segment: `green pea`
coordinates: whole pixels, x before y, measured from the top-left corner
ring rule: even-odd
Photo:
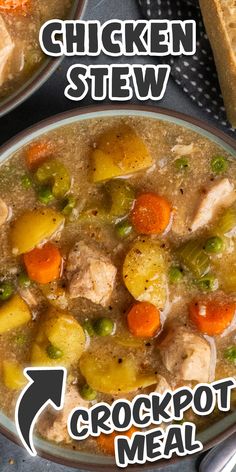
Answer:
[[[213,236],[206,241],[204,248],[206,252],[216,254],[221,253],[224,248],[224,243],[223,239],[217,236]]]
[[[25,345],[27,341],[27,337],[22,333],[18,335],[15,338],[16,343],[20,346],[21,346]]]
[[[65,201],[64,204],[64,208],[63,206],[62,212],[65,216],[69,216],[72,212],[75,207],[76,204],[76,200],[74,196],[73,195],[69,195]]]
[[[51,344],[49,344],[46,349],[47,354],[50,359],[55,359],[53,360],[59,359],[64,356],[62,350]]]
[[[30,177],[26,174],[23,177],[22,175],[21,181],[22,187],[27,190],[28,189],[32,187],[32,181]]]
[[[224,351],[224,358],[233,363],[236,363],[236,346],[232,346],[228,348]]]
[[[51,203],[54,199],[54,197],[50,188],[48,187],[41,187],[38,191],[38,198],[40,202],[47,205],[47,204]]]
[[[173,284],[181,282],[183,278],[183,273],[182,269],[176,266],[172,266],[169,271],[169,280],[171,284]]]
[[[211,168],[214,173],[218,174],[226,172],[229,164],[227,159],[223,156],[215,156],[211,161]]]
[[[124,222],[122,222],[116,225],[116,233],[119,238],[123,239],[127,237],[132,233],[133,229],[131,225],[130,225],[128,221]]]
[[[97,396],[97,392],[91,388],[88,384],[86,384],[82,386],[79,391],[81,396],[84,400],[91,401],[95,400]]]
[[[0,283],[0,301],[5,301],[9,299],[12,295],[14,292],[14,287],[12,283],[5,281]]]
[[[95,334],[92,322],[89,320],[85,320],[85,322],[83,324],[83,328],[87,333],[90,337],[93,337]]]
[[[26,288],[27,288],[31,285],[31,281],[26,272],[24,271],[22,272],[18,275],[18,283],[21,287]]]
[[[182,171],[187,169],[189,167],[189,163],[187,158],[183,157],[181,158],[180,158],[176,160],[175,161],[175,166],[178,171]]]
[[[104,318],[100,318],[95,321],[93,327],[96,334],[100,336],[106,336],[111,335],[114,329],[114,323],[110,318],[102,317]]]
[[[196,281],[196,284],[200,290],[207,292],[210,292],[214,291],[218,289],[218,279],[212,274],[207,274]]]

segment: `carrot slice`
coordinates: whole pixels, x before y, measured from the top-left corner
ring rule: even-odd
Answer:
[[[136,199],[134,207],[131,216],[131,220],[134,227],[137,232],[143,234],[160,234],[166,229],[169,224],[171,215],[171,208],[169,202],[164,198],[154,193],[146,193],[141,195]]]
[[[51,282],[59,278],[60,276],[62,264],[62,258],[60,252],[56,246],[51,243],[47,243],[41,248],[34,248],[31,252],[27,253],[23,256],[25,265],[29,278],[34,281],[42,284],[46,284]]]
[[[189,306],[189,315],[190,319],[197,327],[202,333],[212,336],[218,335],[222,333],[231,323],[235,313],[236,307],[236,303],[230,302],[227,303],[223,302],[221,303],[217,301],[193,301]]]
[[[51,155],[53,151],[53,147],[51,143],[47,142],[40,142],[42,143],[37,143],[33,144],[27,149],[26,156],[26,162],[27,166],[30,170],[34,170],[47,160]]]
[[[100,448],[106,453],[112,455],[114,455],[115,451],[115,437],[117,436],[124,435],[130,438],[131,438],[134,433],[138,431],[133,425],[128,431],[120,432],[115,432],[115,431],[112,433],[107,435],[102,433],[97,439],[97,442]]]
[[[156,306],[148,302],[141,302],[133,305],[127,316],[127,321],[129,330],[134,336],[139,337],[147,338],[152,337],[159,331],[161,325],[160,320],[160,313]]]
[[[29,0],[0,0],[0,9],[8,11],[13,11],[21,9],[24,10],[29,2]]]

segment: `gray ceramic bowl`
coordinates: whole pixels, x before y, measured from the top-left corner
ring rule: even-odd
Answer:
[[[0,103],[0,118],[4,115],[12,110],[18,106],[24,101],[32,95],[37,89],[43,85],[43,84],[57,68],[63,58],[54,59],[45,57],[45,59],[42,63],[40,67],[35,72],[27,81],[12,94],[3,99]],[[87,0],[74,0],[72,8],[70,13],[69,18],[74,19],[78,19],[82,16],[85,9],[86,4]]]
[[[6,161],[11,155],[17,151],[23,146],[45,133],[58,128],[63,125],[96,118],[123,116],[140,116],[176,124],[192,130],[207,138],[221,146],[225,150],[233,155],[236,154],[236,142],[221,132],[195,119],[170,111],[148,107],[137,107],[133,106],[121,107],[93,107],[86,109],[73,110],[51,118],[32,127],[17,136],[0,148],[0,162]],[[53,461],[66,465],[98,472],[120,470],[115,465],[114,460],[110,457],[100,456],[78,452],[35,438],[35,444],[38,451],[39,455]],[[199,434],[199,438],[203,444],[205,449],[209,448],[221,441],[231,434],[236,431],[236,412],[224,416],[225,417]],[[0,411],[0,432],[18,444],[18,440],[14,424]],[[131,465],[130,470],[136,471],[149,469],[155,465],[156,469],[162,468],[167,464],[166,460],[155,463],[147,463],[146,465],[137,467]],[[168,461],[168,465],[172,462],[183,460],[178,457]]]

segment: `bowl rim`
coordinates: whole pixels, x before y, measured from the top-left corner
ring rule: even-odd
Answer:
[[[138,112],[162,115],[165,117],[178,120],[180,125],[187,127],[193,125],[195,129],[194,131],[201,133],[202,130],[207,133],[209,138],[212,136],[223,142],[236,151],[236,139],[230,136],[223,131],[213,125],[198,118],[171,109],[148,105],[126,104],[113,103],[115,104],[99,105],[91,105],[78,107],[55,114],[37,122],[19,132],[0,146],[0,155],[21,140],[25,138],[30,134],[43,129],[51,125],[67,119],[72,119],[82,115],[87,119],[86,116],[88,115],[105,112],[111,113],[124,111],[126,113],[130,111]],[[81,0],[86,3],[89,0]]]
[[[193,125],[196,133],[202,131],[207,132],[208,140],[211,136],[229,146],[236,151],[236,141],[219,129],[197,118],[191,117],[183,113],[171,110],[153,106],[137,105],[130,104],[126,105],[115,104],[113,105],[96,105],[72,109],[52,116],[35,124],[14,136],[0,147],[0,154],[8,154],[12,151],[14,154],[13,148],[28,136],[36,132],[40,134],[48,132],[47,127],[53,124],[57,124],[57,128],[68,124],[62,122],[67,119],[76,119],[77,116],[83,115],[84,119],[97,119],[94,115],[104,113],[103,117],[116,116],[122,116],[122,110],[125,116],[132,116],[133,112],[141,116],[146,113],[163,116],[164,120],[168,118],[170,122],[173,118],[179,121],[177,124],[181,126]],[[109,471],[121,471],[115,464],[107,464],[97,465],[73,459],[60,458],[51,453],[46,452],[39,448],[37,450],[39,456],[50,461],[70,467],[77,468],[79,467],[84,470],[100,472]],[[154,466],[157,470],[172,464],[195,457],[200,454],[198,453],[192,456],[180,457],[175,456],[168,460],[161,460],[154,463],[147,463],[139,466],[133,465],[126,468],[134,472],[139,472],[147,470]],[[223,431],[215,435],[212,439],[208,440],[204,443],[202,453],[224,440],[236,431],[236,423],[229,426]],[[0,433],[17,445],[23,447],[17,435],[10,431],[4,426],[0,424]],[[30,140],[36,138],[32,137]]]
[[[18,90],[16,89],[14,93],[3,99],[3,104],[0,103],[0,118],[1,118],[19,106],[24,102],[38,90],[50,77],[55,71],[64,59],[64,55],[58,58],[51,58],[46,56],[38,70],[36,69],[33,75],[32,81],[29,77],[25,86],[21,85]],[[71,10],[75,9],[73,16],[76,20],[82,18],[85,11],[88,0],[74,0],[74,4]]]

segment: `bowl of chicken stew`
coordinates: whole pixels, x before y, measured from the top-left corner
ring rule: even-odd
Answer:
[[[134,108],[73,111],[44,122],[24,132],[1,149],[0,184],[1,265],[0,276],[0,349],[1,353],[0,398],[0,422],[3,432],[15,440],[16,434],[13,420],[15,403],[26,382],[23,372],[25,366],[66,366],[68,373],[64,410],[57,414],[49,409],[41,415],[36,427],[36,445],[41,454],[58,462],[97,470],[114,467],[114,439],[103,435],[78,442],[70,439],[67,430],[67,416],[77,406],[90,407],[100,401],[111,403],[120,398],[133,399],[137,394],[154,392],[162,394],[185,385],[189,387],[236,375],[236,191],[236,177],[235,143],[229,138],[207,131],[204,127],[174,113]],[[199,436],[206,448],[236,428],[233,398],[232,411],[228,416],[216,411],[208,418],[197,417],[191,412],[186,412],[185,420],[195,422]],[[126,433],[132,436],[134,429]]]
[[[2,116],[14,108],[26,99],[43,84],[59,64],[60,60],[53,60],[46,57],[41,50],[39,43],[39,32],[42,25],[47,21],[54,18],[64,19],[80,17],[86,0],[49,0],[51,1],[43,0],[0,0],[0,116]]]

